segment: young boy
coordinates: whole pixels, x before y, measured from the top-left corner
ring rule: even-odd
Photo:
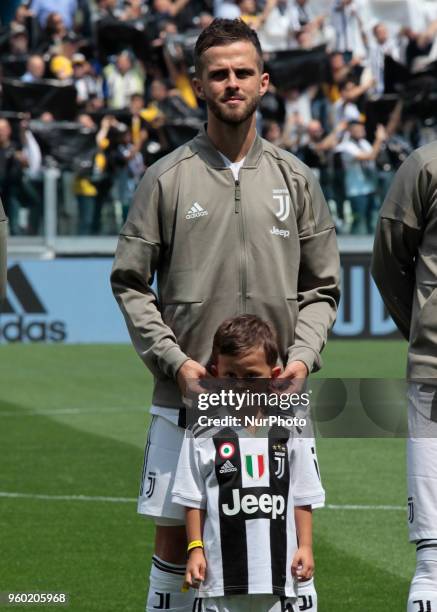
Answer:
[[[215,429],[197,436],[188,431],[183,443],[173,490],[173,502],[185,506],[188,547],[186,582],[199,590],[199,598],[193,609],[197,612],[245,612],[251,610],[262,612],[297,611],[297,580],[306,580],[312,577],[314,566],[312,547],[312,505],[324,505],[324,491],[320,482],[315,456],[308,452],[308,445],[287,428],[272,426],[260,438],[243,427]],[[278,352],[276,338],[271,326],[254,315],[243,315],[223,322],[214,337],[210,369],[219,378],[249,379],[254,378],[276,378],[282,369],[277,366]]]

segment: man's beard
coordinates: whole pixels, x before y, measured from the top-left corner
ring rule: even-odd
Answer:
[[[231,125],[238,125],[244,122],[254,114],[259,104],[261,96],[254,97],[242,112],[237,109],[224,109],[214,100],[208,97],[205,98],[208,108],[214,115],[217,119],[226,124]]]

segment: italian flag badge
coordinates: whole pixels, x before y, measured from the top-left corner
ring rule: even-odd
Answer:
[[[254,479],[258,479],[262,477],[265,471],[264,455],[262,454],[255,455],[254,453],[249,455],[245,455],[245,464],[248,475]]]

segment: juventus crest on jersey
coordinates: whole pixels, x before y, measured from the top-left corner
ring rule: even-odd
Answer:
[[[294,506],[324,504],[324,492],[319,479],[316,457],[308,439],[293,437],[288,429],[270,428],[267,437],[254,437],[244,429],[223,429],[205,437],[195,437],[188,431],[182,447],[173,493],[173,501],[185,506],[207,509],[203,536],[207,565],[207,576],[199,591],[200,597],[212,597],[241,594],[271,594],[290,597],[296,596],[295,583],[291,573],[291,564],[297,545],[294,517]]]

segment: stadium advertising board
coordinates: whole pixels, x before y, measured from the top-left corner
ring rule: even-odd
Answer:
[[[108,258],[77,258],[46,261],[16,260],[9,263],[7,298],[1,309],[0,324],[0,343],[28,342],[65,343],[120,343],[129,341],[124,323],[112,294],[109,282],[112,260]],[[376,287],[370,277],[370,254],[343,254],[342,259],[342,299],[332,336],[345,339],[398,337],[395,326],[385,309]]]
[[[372,338],[399,338],[400,334],[386,309],[370,273],[371,257],[370,253],[358,254],[349,254],[341,254],[341,298],[336,323],[331,336],[345,339]]]
[[[1,309],[0,322],[0,343],[22,342],[71,343],[109,343],[128,342],[128,337],[124,323],[116,303],[112,296],[109,280],[112,261],[108,259],[87,259],[60,259],[49,261],[31,261],[27,260],[10,262],[8,272],[7,298]]]

